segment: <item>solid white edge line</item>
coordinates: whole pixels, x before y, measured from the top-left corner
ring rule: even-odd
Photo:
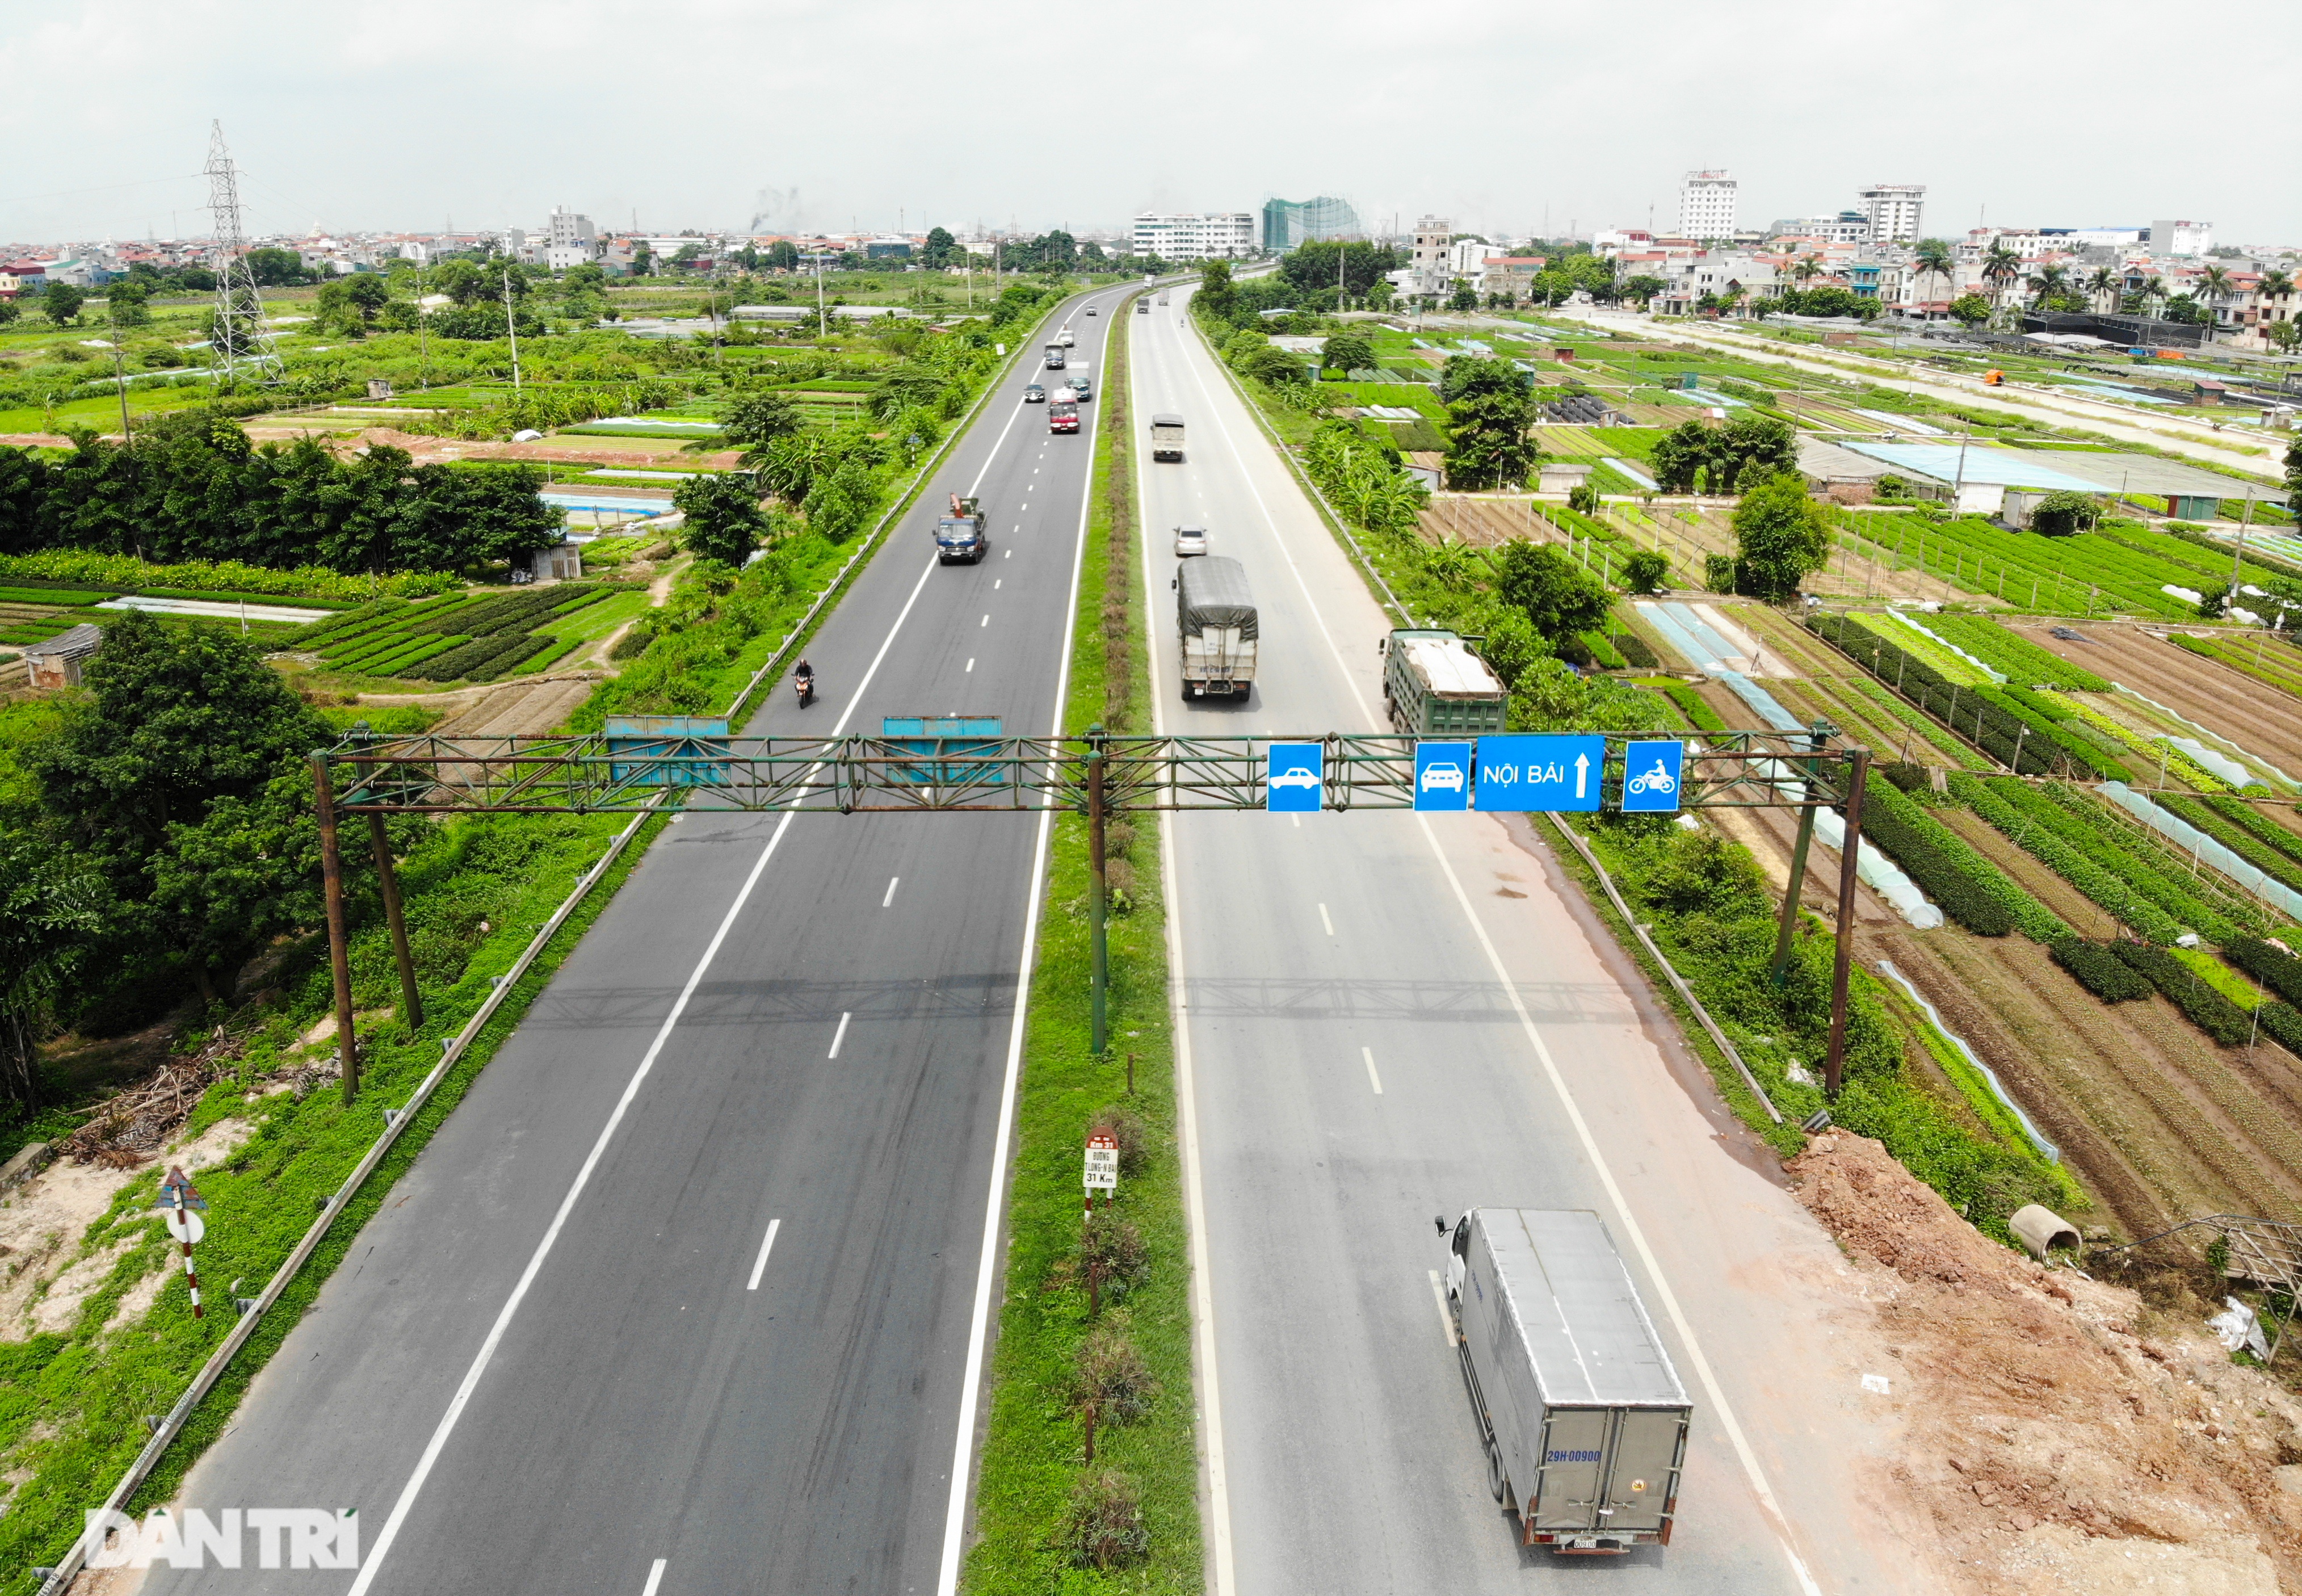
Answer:
[[[1191,1253],[1195,1384],[1199,1400],[1207,1508],[1207,1542],[1214,1596],[1235,1596],[1237,1591],[1216,1343],[1216,1326],[1202,1156],[1197,1125],[1195,1073],[1182,959],[1182,911],[1177,871],[1178,843],[1174,811],[1162,811],[1163,883],[1166,903],[1172,1025],[1174,1038],[1178,1122]],[[1155,604],[1146,603],[1145,627],[1152,675],[1155,735],[1166,735],[1165,694],[1158,684],[1159,637]],[[1138,460],[1143,566],[1147,595],[1155,559],[1151,542],[1147,451]],[[1130,359],[1130,411],[1139,410],[1141,362]]]
[[[1819,1588],[1792,1543],[1789,1524],[1684,1313],[1574,1096],[1425,815],[1415,818],[1481,946],[1576,1135],[1685,1348],[1705,1392],[1804,1592],[1820,1596]]]
[[[648,1074],[790,826],[794,815],[787,811],[778,823],[624,1090],[466,1373],[400,1494],[348,1596],[365,1596],[382,1566],[411,1508],[559,1236]]]
[[[1427,1273],[1439,1312],[1442,1328],[1442,1335],[1450,1350],[1457,1346],[1457,1336],[1452,1315],[1446,1299],[1445,1289],[1437,1270],[1429,1270]]]
[[[1566,1082],[1425,815],[1415,817],[1521,1024],[1580,1141],[1682,1340],[1704,1389],[1803,1592],[1819,1596],[1819,1588],[1793,1544],[1789,1523],[1681,1306]],[[1330,628],[1252,478],[1195,362],[1190,362],[1201,391],[1262,509],[1340,668],[1344,661]],[[1355,679],[1344,666],[1344,683],[1364,715],[1368,708]]]
[[[883,909],[891,905],[900,881],[900,877],[892,877],[882,903]]]
[[[1363,1059],[1374,1095],[1383,1095],[1383,1088],[1372,1055],[1371,1047],[1363,1046],[1362,1050]]]
[[[365,1596],[421,1490],[577,1199],[682,1013],[792,822],[795,811],[786,810],[630,1080],[576,1177],[440,1422],[347,1596]],[[840,736],[904,624],[937,562],[929,559],[830,735]]]
[[[1324,903],[1321,903],[1318,906],[1325,935],[1332,938],[1335,935],[1327,907]]]
[[[1042,811],[1035,843],[1015,1000],[990,1172],[984,1234],[958,1413],[945,1530],[937,1586],[937,1596],[956,1596],[963,1553],[972,1471],[974,1435],[987,1340],[992,1295],[996,1284],[1009,1155],[1013,1129],[1041,901],[1048,862],[1054,811]],[[1099,406],[1088,424],[1088,455],[1050,735],[1061,736],[1094,485],[1093,446],[1102,411]]]
[[[838,1055],[853,1014],[848,1012],[843,1012],[827,1057],[835,1060]]]
[[[658,1558],[653,1561],[642,1596],[657,1596],[666,1571],[667,1559]]]
[[[770,1221],[746,1287],[746,1290],[756,1290],[759,1287],[779,1230],[781,1220],[777,1218]]]

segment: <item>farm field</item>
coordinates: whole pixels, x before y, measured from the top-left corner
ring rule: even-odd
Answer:
[[[2071,626],[2085,642],[2055,637],[2046,622],[2017,622],[2012,629],[2057,656],[2100,673],[2231,741],[2289,776],[2302,779],[2302,698],[2246,675],[2227,664],[2189,653],[2145,628],[2132,626]]]
[[[464,592],[416,602],[385,601],[304,629],[281,644],[290,651],[316,656],[315,675],[342,681],[399,681],[441,684],[482,682],[546,669],[633,613],[646,600],[640,589],[569,582],[502,592]]]

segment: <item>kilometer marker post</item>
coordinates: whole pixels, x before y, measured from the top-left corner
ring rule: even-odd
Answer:
[[[155,1205],[162,1209],[170,1235],[180,1243],[194,1317],[204,1318],[193,1252],[194,1246],[204,1238],[205,1222],[199,1214],[207,1205],[179,1167],[171,1166]]]

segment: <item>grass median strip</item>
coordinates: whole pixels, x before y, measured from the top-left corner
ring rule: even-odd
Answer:
[[[1202,1588],[1187,1243],[1178,1150],[1156,829],[1120,818],[1108,827],[1110,1051],[1100,1060],[1089,1051],[1089,859],[1085,819],[1065,816],[1055,826],[1049,891],[1027,1023],[1004,1281],[966,1590],[987,1596],[1036,1596],[1050,1591],[1195,1592]],[[1133,566],[1134,512],[1123,317],[1115,324],[1101,393],[1087,566],[1081,585],[1065,727],[1075,734],[1097,720],[1114,730],[1148,726],[1150,684],[1136,656],[1145,593]],[[1122,1154],[1119,1190],[1092,1227],[1101,1314],[1090,1312],[1082,1179],[1084,1141],[1098,1122],[1115,1130]],[[1088,1401],[1097,1408],[1092,1464],[1087,1458]]]

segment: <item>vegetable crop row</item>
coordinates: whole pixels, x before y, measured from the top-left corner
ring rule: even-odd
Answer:
[[[2090,841],[2075,844],[2056,829],[2061,811],[2016,780],[1987,780],[1953,772],[1948,778],[1950,792],[2021,848],[2043,862],[2121,922],[2155,943],[2172,944],[2184,930],[2183,925],[2147,896],[2121,870],[2096,860]]]
[[[2000,936],[2017,928],[2032,940],[2049,945],[2071,934],[2071,928],[2005,873],[1888,780],[1875,779],[1866,785],[1864,834],[1881,846],[1953,920],[1984,936]]]
[[[1987,617],[1942,614],[1927,617],[1924,625],[2005,675],[2012,685],[2055,687],[2070,691],[2110,692],[2109,681],[2069,662]]]

